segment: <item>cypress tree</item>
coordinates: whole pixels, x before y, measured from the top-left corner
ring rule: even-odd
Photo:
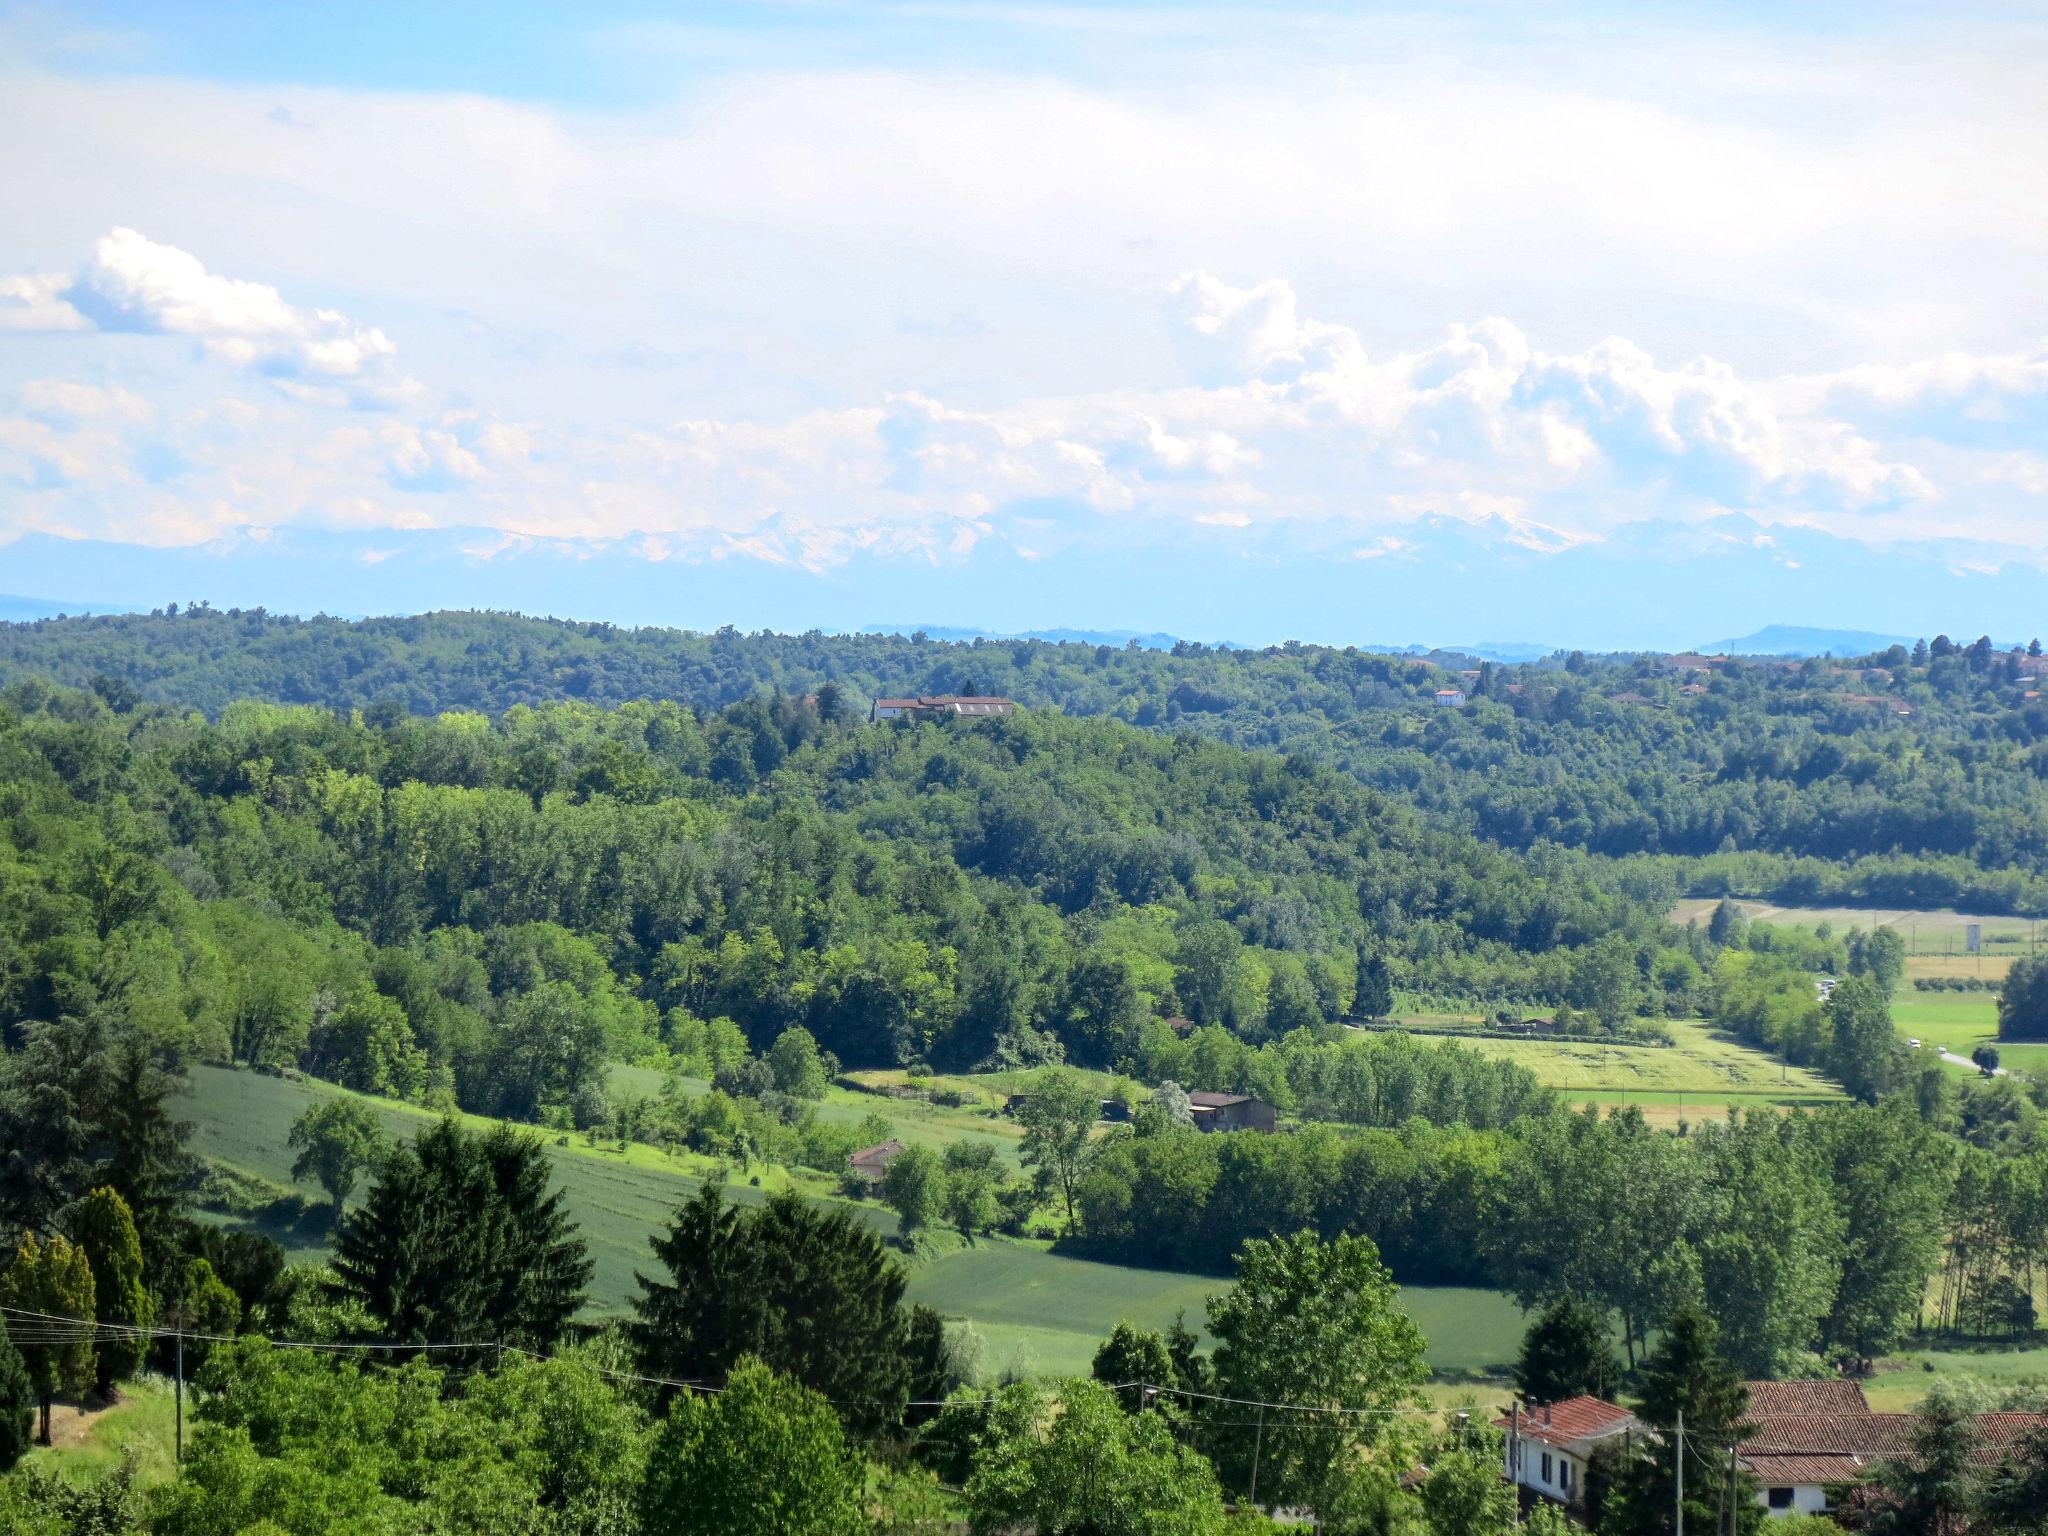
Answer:
[[[144,1360],[148,1339],[142,1331],[122,1337],[117,1329],[148,1330],[154,1322],[154,1308],[144,1281],[143,1249],[127,1202],[112,1188],[103,1186],[92,1191],[76,1208],[69,1220],[75,1240],[84,1252],[94,1280],[95,1316],[103,1326],[96,1348],[96,1385],[102,1397],[110,1395],[116,1382],[132,1376]]]

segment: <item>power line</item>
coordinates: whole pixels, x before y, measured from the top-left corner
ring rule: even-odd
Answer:
[[[0,1305],[0,1316],[9,1320],[8,1337],[19,1344],[48,1345],[134,1339],[179,1339],[216,1344],[258,1339],[272,1348],[343,1354],[456,1351],[510,1353],[545,1362],[561,1357],[500,1340],[419,1342],[387,1339],[340,1341],[282,1339],[259,1333],[227,1335],[167,1327],[105,1322]],[[1415,1406],[1375,1407],[1290,1403],[1211,1393],[1170,1385],[1133,1380],[1102,1385],[1113,1394],[1133,1390],[1225,1405],[1294,1414],[1357,1417],[1429,1417],[1433,1410]],[[701,1382],[646,1375],[583,1362],[588,1369],[607,1378],[714,1395],[724,1390]],[[993,1406],[1002,1399],[992,1396],[977,1398],[926,1399],[909,1402],[906,1407]],[[1238,1426],[1239,1421],[1207,1420],[1214,1427]],[[14,1327],[13,1318],[27,1320],[27,1328]],[[826,1400],[847,1407],[855,1400]]]

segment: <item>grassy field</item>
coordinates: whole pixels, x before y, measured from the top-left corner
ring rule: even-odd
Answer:
[[[1044,1244],[992,1238],[943,1250],[915,1264],[909,1286],[910,1298],[974,1323],[987,1342],[992,1369],[1020,1360],[1040,1374],[1084,1373],[1096,1345],[1120,1319],[1162,1328],[1185,1310],[1190,1327],[1202,1326],[1205,1295],[1224,1287],[1221,1279],[1095,1263],[1051,1252]],[[632,1274],[651,1263],[646,1240],[693,1191],[707,1164],[636,1145],[624,1153],[571,1139],[548,1150],[594,1260],[593,1309],[602,1314],[621,1312],[636,1291]],[[178,1112],[194,1123],[193,1150],[280,1184],[289,1184],[288,1127],[313,1097],[342,1092],[327,1085],[201,1065],[191,1070],[191,1087]],[[1429,1361],[1441,1374],[1486,1375],[1514,1357],[1521,1317],[1511,1301],[1491,1291],[1457,1288],[1407,1288],[1403,1300],[1430,1340]],[[263,1227],[298,1261],[317,1259],[325,1250],[328,1224],[323,1203],[296,1225]],[[407,1138],[432,1121],[421,1110],[370,1099],[390,1135]],[[895,1216],[877,1205],[861,1204],[861,1217],[887,1236],[895,1232]],[[758,1201],[781,1180],[769,1175],[761,1188],[735,1184],[728,1192],[741,1201]],[[986,1135],[1003,1134],[978,1120],[967,1129]],[[922,1130],[935,1131],[935,1120],[914,1117]],[[827,1181],[797,1185],[819,1195]],[[849,1092],[846,1097],[865,1106],[871,1096]]]
[[[120,1401],[104,1409],[82,1413],[73,1405],[60,1402],[53,1411],[53,1446],[31,1450],[25,1464],[52,1468],[76,1483],[93,1483],[119,1468],[126,1457],[133,1456],[138,1484],[146,1486],[169,1480],[174,1470],[174,1403],[169,1384],[153,1374],[124,1385]]]
[[[1919,1403],[1937,1382],[1973,1380],[1999,1390],[2024,1383],[2048,1382],[2048,1347],[2025,1349],[1948,1350],[1934,1349],[1908,1351],[1885,1363],[1886,1368],[1865,1383],[1865,1392],[1873,1408],[1882,1411],[1907,1411]]]
[[[1583,1039],[1513,1040],[1478,1038],[1461,1041],[1467,1048],[1524,1066],[1572,1103],[1641,1106],[1646,1116],[1662,1124],[1725,1112],[1730,1108],[1800,1108],[1840,1100],[1841,1089],[1816,1073],[1790,1066],[1694,1021],[1668,1024],[1675,1043],[1669,1047],[1623,1045]]]
[[[1838,932],[1892,926],[1907,940],[1910,954],[1927,956],[1964,955],[1967,926],[1981,923],[1988,954],[2022,954],[2035,941],[2048,942],[2048,921],[2005,915],[1973,914],[1941,909],[1890,909],[1834,907],[1786,907],[1755,900],[1739,900],[1735,903],[1751,920],[1810,929],[1825,921]],[[1704,925],[1719,902],[1717,898],[1688,898],[1677,904],[1671,919],[1682,926],[1694,918]]]

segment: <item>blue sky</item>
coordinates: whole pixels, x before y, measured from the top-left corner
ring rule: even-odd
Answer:
[[[1770,622],[2031,633],[2048,558],[2048,27],[2019,6],[1389,7],[903,3],[237,6],[158,2],[0,9],[0,130],[14,191],[0,208],[0,592],[85,602],[213,601],[351,612],[504,604],[631,621],[821,627],[893,622],[1152,629],[1242,640],[1528,640],[1589,645],[1681,645]]]

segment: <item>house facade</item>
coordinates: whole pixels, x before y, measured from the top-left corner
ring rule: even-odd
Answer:
[[[1468,701],[1463,689],[1449,688],[1436,691],[1433,697],[1434,706],[1442,708],[1460,708]]]
[[[1630,1435],[1640,1424],[1631,1411],[1596,1397],[1582,1395],[1553,1404],[1534,1405],[1493,1421],[1505,1433],[1504,1476],[1516,1488],[1569,1507],[1582,1501],[1587,1461],[1602,1444]]]

